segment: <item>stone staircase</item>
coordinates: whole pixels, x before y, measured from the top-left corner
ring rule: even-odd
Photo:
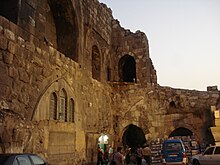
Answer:
[[[216,145],[220,145],[220,109],[216,110],[216,108],[217,107],[213,106],[211,108],[214,113],[214,127],[211,127],[211,129],[214,139],[215,139],[215,143]]]

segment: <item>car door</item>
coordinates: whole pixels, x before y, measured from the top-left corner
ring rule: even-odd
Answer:
[[[214,147],[211,147],[206,150],[205,151],[202,156],[201,156],[199,161],[201,165],[214,165],[212,163],[213,159],[213,155]]]
[[[214,149],[214,153],[212,159],[212,164],[215,165],[219,164],[220,165],[220,146],[216,146],[215,151]]]

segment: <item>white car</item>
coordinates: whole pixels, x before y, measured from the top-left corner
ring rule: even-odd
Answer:
[[[212,147],[208,147],[204,152],[204,153],[192,156],[191,160],[191,164],[194,165],[220,165],[220,146],[210,146]]]

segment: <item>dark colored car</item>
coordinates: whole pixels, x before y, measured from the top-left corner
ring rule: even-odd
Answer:
[[[186,153],[184,145],[182,141],[178,139],[170,139],[172,140],[168,140],[164,141],[164,142],[162,146],[162,160],[164,165],[186,165],[188,164],[188,160],[186,156]]]
[[[18,154],[11,153],[9,154],[0,154],[0,165],[48,165],[48,163],[43,159],[39,156],[35,154],[22,154],[18,153]]]

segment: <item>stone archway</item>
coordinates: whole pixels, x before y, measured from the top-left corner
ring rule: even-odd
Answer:
[[[123,136],[122,137],[122,142],[124,147],[127,146],[131,148],[136,148],[142,146],[144,145],[142,144],[146,143],[146,140],[145,135],[143,131],[140,127],[139,127],[135,125],[132,124],[128,125],[124,132]]]

